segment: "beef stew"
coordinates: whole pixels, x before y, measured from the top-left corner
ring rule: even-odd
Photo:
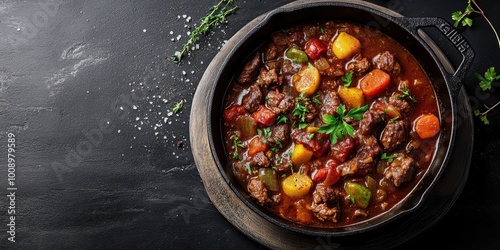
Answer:
[[[399,44],[387,36],[371,28],[348,22],[329,21],[296,26],[274,33],[268,42],[252,55],[231,84],[224,100],[223,121],[222,129],[227,157],[236,178],[255,201],[285,219],[310,226],[331,228],[348,225],[371,218],[391,208],[407,195],[428,167],[433,157],[440,128],[437,101],[430,81],[422,68],[412,55]]]

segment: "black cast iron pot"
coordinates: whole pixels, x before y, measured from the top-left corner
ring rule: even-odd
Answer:
[[[234,43],[229,43],[229,56],[224,60],[216,77],[209,97],[208,116],[208,130],[210,146],[216,163],[222,175],[231,188],[242,201],[255,212],[272,223],[289,230],[307,235],[320,236],[347,236],[369,231],[387,224],[396,219],[417,209],[422,204],[426,197],[440,177],[447,164],[450,153],[453,147],[457,123],[456,104],[456,99],[465,77],[472,63],[474,52],[468,43],[448,22],[440,18],[411,18],[403,17],[393,11],[368,3],[360,1],[299,1],[284,6],[268,13],[265,17],[258,22],[252,22],[247,25],[251,25],[250,32],[242,34],[241,32],[236,33],[230,41],[237,39]],[[228,87],[246,59],[261,45],[268,39],[271,33],[298,24],[320,20],[344,20],[374,27],[392,38],[404,46],[422,65],[432,82],[438,101],[442,130],[438,139],[436,152],[430,166],[414,188],[406,197],[392,208],[380,215],[360,223],[337,228],[318,228],[299,225],[281,218],[254,202],[234,177],[230,166],[227,160],[221,133],[221,121],[224,99]],[[462,57],[462,61],[456,71],[449,73],[436,46],[420,29],[424,27],[434,27],[450,40],[451,44],[458,50]]]

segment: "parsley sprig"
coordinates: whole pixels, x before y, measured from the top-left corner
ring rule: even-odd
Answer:
[[[238,136],[233,136],[233,141],[234,149],[233,158],[237,160],[240,160],[239,152],[239,148],[243,148],[244,146],[242,142]]]
[[[491,89],[493,82],[500,81],[500,75],[497,75],[497,74],[494,67],[491,67],[487,69],[487,70],[482,76],[476,73],[476,76],[479,81],[480,79],[479,85],[483,91],[491,90]],[[490,112],[499,105],[500,105],[500,102],[497,102],[496,104],[491,107],[489,107],[485,105],[486,111],[482,112],[478,109],[474,110],[474,115],[479,117],[482,122],[486,125],[490,123],[488,119],[487,114]]]
[[[344,87],[350,87],[351,83],[352,85],[353,72],[350,72],[346,73],[343,77],[342,75],[341,79],[344,83]]]
[[[198,41],[201,34],[206,35],[212,28],[217,27],[224,23],[227,23],[227,16],[235,12],[238,6],[232,6],[235,0],[220,0],[218,4],[211,7],[208,14],[201,19],[198,25],[195,25],[194,30],[190,33],[188,41],[182,46],[182,50],[175,53],[170,59],[178,63],[182,60],[183,55],[190,50],[192,45],[193,45]]]
[[[383,160],[387,160],[388,163],[392,163],[395,157],[396,158],[398,157],[395,155],[390,155],[390,156],[385,153],[382,154],[380,159]]]
[[[412,101],[412,102],[416,102],[416,100],[414,96],[410,93],[410,90],[406,84],[405,82],[402,86],[402,89],[400,91],[403,93],[399,95],[398,94],[398,98],[402,99],[406,98]]]
[[[305,92],[304,92],[300,94],[300,96],[295,99],[296,103],[296,106],[292,112],[293,115],[298,118],[299,122],[299,126],[305,126],[302,124],[305,124],[307,114],[311,112],[307,109],[307,105],[309,104],[309,98],[305,97]]]
[[[496,37],[499,47],[500,49],[500,38],[496,30],[491,22],[487,17],[485,13],[480,7],[477,3],[476,0],[468,0],[467,5],[464,11],[456,11],[452,13],[452,20],[454,20],[454,26],[457,27],[461,24],[463,27],[467,27],[467,26],[471,27],[473,23],[473,19],[469,16],[474,13],[482,15],[484,19],[485,19],[492,29]]]
[[[479,85],[483,91],[490,90],[491,88],[491,84],[495,81],[500,81],[500,75],[497,75],[497,74],[494,67],[491,67],[487,69],[487,70],[484,74],[484,76],[479,75],[481,74],[476,73],[475,75],[480,81]]]
[[[354,129],[345,119],[350,118],[357,120],[361,120],[364,112],[370,109],[368,105],[358,108],[354,108],[350,110],[346,113],[346,107],[342,104],[335,110],[338,116],[330,115],[323,115],[323,122],[326,124],[319,128],[318,133],[330,134],[330,140],[331,144],[335,144],[339,140],[343,140],[344,136],[354,137]]]

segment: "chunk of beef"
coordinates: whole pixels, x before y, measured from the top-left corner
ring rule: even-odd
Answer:
[[[374,133],[374,132],[377,128],[382,122],[382,117],[384,114],[383,110],[376,110],[370,109],[363,114],[363,118],[360,120],[359,127],[359,132],[363,135],[370,135]]]
[[[387,51],[380,53],[374,57],[372,61],[373,65],[379,69],[383,70],[393,75],[399,75],[401,71],[401,68],[399,64],[395,59],[394,55]]]
[[[413,158],[402,153],[402,155],[393,160],[393,161],[386,170],[384,174],[384,177],[389,180],[397,187],[398,187],[405,182],[412,180],[415,164]]]
[[[397,121],[387,123],[387,124],[381,135],[381,143],[386,151],[394,151],[401,144],[406,141],[408,133],[408,123],[403,120],[395,120]]]
[[[278,76],[275,69],[272,69],[268,70],[264,68],[263,67],[260,71],[258,83],[261,86],[265,88],[267,88],[270,84],[279,82],[278,81]]]
[[[320,90],[324,90],[330,92],[337,92],[338,86],[341,85],[340,81],[338,78],[328,77],[323,77],[322,75],[321,80]]]
[[[332,115],[336,114],[336,109],[340,106],[341,102],[337,92],[335,91],[331,91],[333,92],[327,92],[329,93],[323,95],[322,105],[320,111],[321,115]]]
[[[238,83],[243,84],[247,84],[255,81],[257,76],[259,72],[259,68],[261,64],[260,58],[260,54],[258,52],[253,58],[246,63],[237,80]]]
[[[316,134],[312,140],[310,136],[311,134],[301,130],[297,130],[296,132],[292,133],[292,137],[296,143],[297,142],[303,144],[308,150],[312,151],[314,155],[318,157],[323,155],[328,150],[330,146],[330,142],[327,134]]]
[[[247,94],[243,97],[242,102],[243,107],[249,112],[254,112],[259,109],[261,100],[262,98],[262,93],[258,85],[254,84],[250,88]]]
[[[341,171],[341,176],[352,175],[365,175],[373,172],[376,161],[376,156],[380,154],[381,150],[380,146],[374,136],[370,136],[366,137],[360,137],[360,145],[358,148],[354,157],[342,164],[338,167]]]
[[[252,178],[248,184],[248,189],[251,197],[253,197],[256,201],[262,205],[266,205],[272,203],[272,201],[269,197],[269,194],[267,189],[263,183],[263,182],[258,179]]]
[[[317,185],[315,190],[313,193],[313,202],[311,206],[311,210],[316,217],[322,221],[331,221],[335,223],[339,222],[340,215],[340,211],[337,205],[339,200],[339,192],[336,188],[335,191],[332,187],[323,185]]]
[[[266,102],[267,106],[273,113],[278,114],[286,112],[288,112],[294,109],[295,105],[295,101],[293,96],[287,95],[285,93],[281,93],[278,89],[274,90],[269,91],[266,97]]]
[[[290,128],[288,124],[280,124],[273,127],[272,126],[272,131],[271,135],[267,140],[270,145],[276,147],[281,148],[285,146],[288,143],[289,139]]]
[[[369,69],[371,65],[367,58],[360,58],[360,56],[356,56],[355,58],[348,63],[346,69],[348,70],[347,71],[361,74],[365,72]]]
[[[312,102],[310,102],[306,105],[306,109],[309,111],[305,116],[305,120],[306,122],[310,122],[314,120],[317,115],[318,111],[314,106]]]
[[[276,58],[278,52],[276,51],[278,50],[276,46],[272,43],[268,45],[268,47],[264,53],[264,54],[266,61],[268,60],[272,60]]]
[[[356,148],[357,144],[357,142],[354,138],[347,136],[342,140],[332,145],[329,153],[329,157],[335,160],[337,161],[335,162],[341,163],[345,162],[351,154]]]
[[[250,162],[251,166],[258,167],[269,167],[270,165],[270,161],[263,151],[257,153],[251,157]]]
[[[389,99],[389,103],[392,105],[401,113],[406,117],[412,114],[414,110],[413,106],[409,103],[406,99],[400,98],[398,94],[393,94]]]

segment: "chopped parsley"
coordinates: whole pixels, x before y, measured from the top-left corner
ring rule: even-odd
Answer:
[[[244,146],[242,142],[239,138],[238,136],[233,136],[233,143],[235,151],[234,150],[233,157],[235,159],[240,160],[239,151],[238,147],[239,148],[243,148]]]
[[[346,122],[345,118],[351,118],[357,120],[361,120],[364,112],[365,112],[369,109],[368,105],[358,108],[354,108],[350,110],[346,113],[346,107],[342,104],[336,110],[338,117],[331,115],[323,115],[323,122],[326,124],[319,128],[318,133],[330,134],[330,140],[331,144],[335,144],[339,140],[343,140],[344,136],[354,137],[354,128],[350,124]]]
[[[385,153],[384,152],[381,156],[381,160],[387,160],[388,163],[392,163],[394,159],[394,158],[398,157],[395,155],[389,156]]]
[[[416,102],[415,96],[411,95],[410,90],[406,84],[405,82],[402,86],[402,89],[400,91],[403,93],[399,95],[398,94],[398,98],[402,99],[406,98],[412,101],[412,102]]]
[[[342,77],[341,78],[341,79],[344,83],[344,87],[349,87],[352,83],[353,72],[348,72]]]

